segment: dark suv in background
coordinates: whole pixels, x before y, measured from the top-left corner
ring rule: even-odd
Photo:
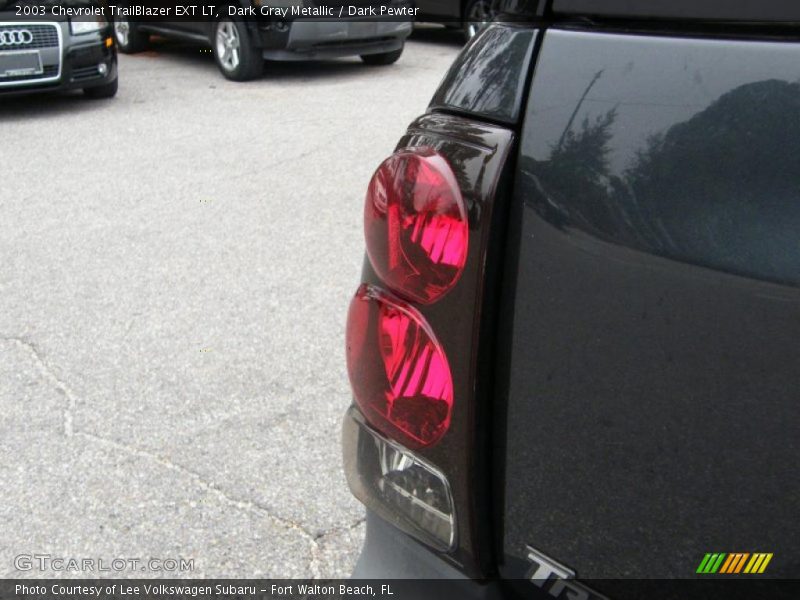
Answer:
[[[0,95],[41,91],[62,91],[80,89],[90,98],[109,98],[117,93],[117,56],[110,24],[103,17],[72,19],[53,14],[51,10],[56,4],[64,7],[79,6],[83,8],[100,5],[89,2],[31,3],[20,0],[0,0]]]
[[[147,47],[151,35],[193,42],[210,47],[219,70],[226,78],[237,81],[251,80],[262,74],[265,60],[287,61],[320,60],[359,55],[366,65],[391,65],[402,56],[405,40],[412,31],[411,17],[391,19],[363,18],[355,22],[337,18],[284,18],[280,16],[264,16],[260,11],[271,6],[270,2],[239,0],[218,7],[220,18],[194,21],[161,19],[148,21],[135,21],[119,15],[114,20],[115,35],[120,51],[127,53],[139,52]],[[341,1],[312,3],[291,1],[273,4],[291,10],[292,6],[309,10],[323,6],[337,15],[342,5]],[[401,13],[410,5],[404,0],[392,0],[383,4]],[[230,15],[229,6],[254,15]]]
[[[441,23],[451,29],[462,29],[465,39],[469,40],[482,30],[492,19],[494,15],[493,0],[415,0],[415,6],[418,10],[416,21]]]
[[[367,259],[347,320],[347,364],[354,400],[343,424],[344,465],[351,490],[368,508],[366,541],[354,578],[462,578],[460,597],[555,598],[755,598],[800,597],[796,588],[750,587],[771,578],[800,577],[800,437],[800,288],[800,4],[789,2],[554,0],[544,2],[509,0],[498,5],[499,19],[466,46],[433,98],[368,184],[364,217]],[[711,580],[710,587],[679,586],[681,578]],[[419,585],[418,598],[441,596],[436,586]]]

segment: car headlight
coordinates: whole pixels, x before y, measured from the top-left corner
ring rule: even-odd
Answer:
[[[80,20],[70,20],[70,27],[72,35],[80,35],[95,32],[100,30],[106,26],[107,22],[104,18],[99,16],[92,18],[84,18]]]

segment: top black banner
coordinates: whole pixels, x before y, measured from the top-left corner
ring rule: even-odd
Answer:
[[[92,20],[101,18],[111,21],[124,18],[130,21],[154,22],[198,22],[232,18],[265,22],[290,21],[299,19],[322,20],[389,21],[412,21],[418,16],[418,10],[410,0],[391,0],[375,1],[353,0],[234,0],[230,2],[215,0],[208,2],[165,0],[132,1],[52,0],[0,0],[0,12],[3,20],[23,19],[28,20],[48,20],[57,19]]]

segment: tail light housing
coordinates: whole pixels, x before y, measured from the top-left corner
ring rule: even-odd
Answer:
[[[490,409],[489,366],[493,362],[492,331],[488,329],[487,344],[478,345],[481,332],[493,319],[485,288],[485,266],[500,259],[488,253],[496,189],[514,138],[511,130],[452,115],[431,113],[416,120],[400,142],[397,151],[379,166],[369,183],[364,211],[367,257],[360,286],[350,304],[346,332],[348,372],[354,399],[343,424],[343,451],[345,471],[350,489],[370,510],[439,553],[469,576],[481,577],[492,563],[492,557],[478,554],[493,547],[486,512],[478,509],[489,505]]]
[[[364,223],[368,256],[375,271],[386,285],[399,294],[415,301],[426,304],[436,301],[449,291],[461,277],[467,257],[469,234],[466,210],[459,186],[449,164],[442,155],[429,148],[414,148],[397,152],[381,164],[370,181],[365,204]]]

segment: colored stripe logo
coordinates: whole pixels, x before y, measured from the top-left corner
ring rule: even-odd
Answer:
[[[760,574],[765,572],[767,566],[773,557],[773,553],[706,553],[696,571],[699,574]]]

